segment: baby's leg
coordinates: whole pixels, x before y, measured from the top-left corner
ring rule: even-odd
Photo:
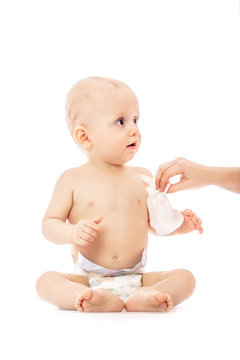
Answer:
[[[146,273],[142,275],[142,287],[135,292],[125,303],[125,307],[127,311],[170,311],[173,307],[189,297],[193,293],[195,286],[195,280],[192,274],[188,270],[182,269],[178,269],[167,272],[156,272]]]
[[[75,303],[78,295],[83,291],[89,287],[88,278],[84,276],[71,274],[63,274],[53,271],[49,271],[42,274],[38,280],[36,284],[36,289],[38,294],[41,298],[47,302],[57,306],[62,309],[69,309],[67,310],[76,309]]]
[[[72,310],[76,310],[89,312],[96,311],[94,312],[109,311],[122,311],[124,307],[124,302],[115,295],[109,290],[105,289],[98,289],[94,290],[89,288],[88,278],[87,277],[75,274],[63,274],[53,271],[49,271],[40,276],[36,284],[36,288],[39,296],[44,300],[52,304],[57,306],[61,309]]]

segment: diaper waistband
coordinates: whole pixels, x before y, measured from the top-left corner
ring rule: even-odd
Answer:
[[[79,271],[83,270],[83,272],[92,273],[98,274],[106,276],[118,276],[130,274],[141,274],[143,271],[144,267],[146,264],[147,257],[146,248],[143,250],[141,262],[137,263],[132,269],[128,268],[117,270],[116,270],[105,268],[92,262],[86,258],[79,252],[78,254],[78,258],[75,264],[75,270],[79,272]]]

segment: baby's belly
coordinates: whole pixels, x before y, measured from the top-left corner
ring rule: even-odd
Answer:
[[[148,229],[146,225],[142,223],[137,226],[126,226],[124,230],[117,227],[117,226],[113,228],[105,226],[102,234],[98,235],[90,245],[83,247],[76,245],[73,246],[73,257],[76,262],[78,251],[80,251],[83,256],[94,263],[106,268],[118,270],[125,268],[132,268],[141,260],[143,249],[147,246],[148,236]]]

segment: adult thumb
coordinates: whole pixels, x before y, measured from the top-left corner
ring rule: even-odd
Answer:
[[[185,190],[189,188],[189,185],[187,181],[181,181],[177,183],[171,185],[168,190],[167,193],[174,193],[178,191]]]

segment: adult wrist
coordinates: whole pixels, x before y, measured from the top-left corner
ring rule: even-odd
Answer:
[[[216,167],[207,167],[207,173],[206,177],[208,181],[208,185],[216,185],[218,186],[221,181],[221,179],[220,168]]]

